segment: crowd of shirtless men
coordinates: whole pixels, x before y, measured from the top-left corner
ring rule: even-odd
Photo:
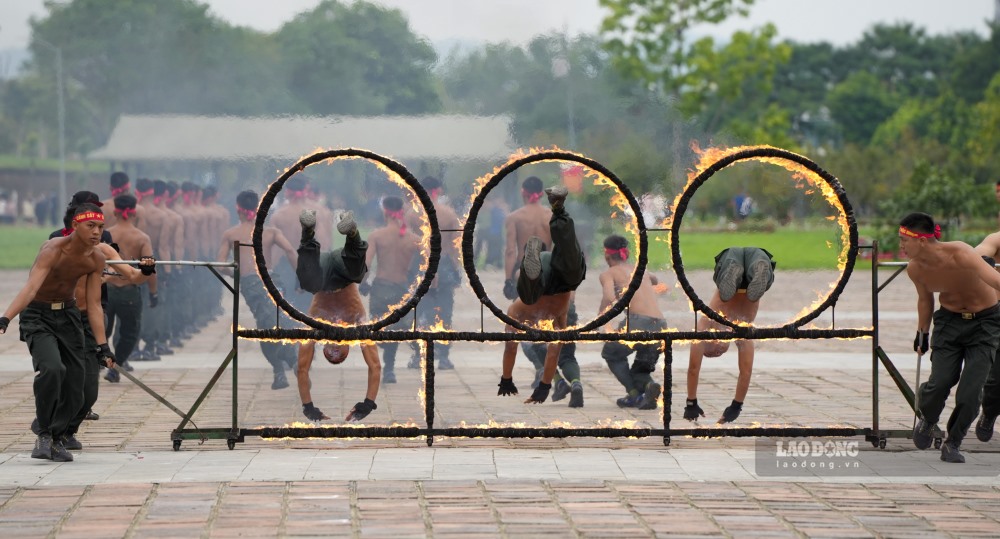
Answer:
[[[32,354],[36,408],[34,458],[69,461],[82,446],[75,434],[97,399],[99,371],[107,366],[106,380],[117,383],[134,361],[158,361],[220,313],[222,287],[211,273],[190,265],[156,265],[154,261],[232,261],[234,244],[240,249],[240,290],[259,327],[292,327],[291,321],[272,302],[258,274],[250,247],[260,196],[250,189],[239,193],[234,203],[237,225],[214,189],[141,178],[135,185],[121,172],[111,175],[108,201],[82,190],[67,206],[64,226],[41,249],[24,287],[0,318],[0,333],[20,314],[19,332]],[[423,261],[422,216],[401,196],[383,196],[380,201],[383,223],[363,239],[351,210],[335,214],[318,199],[304,175],[290,177],[283,188],[284,200],[260,235],[269,272],[285,299],[314,318],[348,326],[384,317],[405,299]],[[952,386],[959,385],[942,461],[963,462],[958,446],[984,403],[976,436],[987,441],[1000,408],[995,366],[1000,334],[1000,275],[979,261],[973,248],[959,242],[938,242],[932,219],[914,213],[900,224],[901,247],[912,259],[907,271],[918,290],[918,334],[913,346],[920,354],[933,347],[931,378],[921,387],[914,443],[924,449]],[[574,293],[586,276],[587,262],[565,203],[569,193],[563,186],[545,188],[538,177],[529,177],[521,183],[522,206],[505,217],[504,296],[511,301],[506,315],[521,324],[565,329],[577,323]],[[715,290],[707,306],[734,322],[753,323],[763,296],[774,282],[775,261],[765,249],[734,245],[715,257]],[[573,343],[520,343],[536,372],[527,404],[568,399],[569,407],[584,407],[583,385]],[[658,345],[607,342],[601,355],[626,394],[617,400],[618,407],[655,411],[663,388],[652,379],[661,350]],[[739,375],[733,402],[722,411],[719,424],[737,420],[748,390],[754,355],[752,339],[693,342],[690,353],[684,419],[695,421],[705,415],[696,398],[702,358],[722,356],[733,341],[737,347]],[[272,390],[289,387],[286,369],[294,373],[305,417],[316,422],[330,418],[312,402],[310,374],[316,343],[286,344],[261,340],[260,346],[273,371]],[[454,241],[444,241],[436,277],[417,307],[417,327],[451,327],[455,289],[462,283],[459,256]],[[379,385],[396,383],[397,341],[359,346],[368,370],[366,395],[345,414],[345,421],[360,421],[376,410]],[[634,268],[626,238],[613,234],[603,240],[605,269],[600,275],[602,312],[617,301],[631,281]],[[628,305],[627,320],[604,330],[661,331],[668,326],[657,304],[657,277],[646,272]],[[460,230],[460,220],[436,177],[420,181],[434,205],[440,230]],[[519,343],[505,342],[498,396],[518,395],[513,373]],[[334,365],[344,362],[350,350],[347,344],[323,342],[322,356]],[[448,343],[434,343],[438,370],[454,369]],[[989,237],[979,248],[986,257],[1000,255],[1000,234]],[[698,330],[727,330],[707,317],[698,317]],[[934,313],[934,340],[928,337],[935,292],[940,293],[941,309]],[[406,367],[419,370],[421,354],[414,344]],[[414,321],[405,317],[387,329],[409,329]],[[141,261],[135,267],[114,260]]]

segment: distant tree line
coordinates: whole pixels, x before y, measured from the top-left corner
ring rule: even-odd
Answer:
[[[716,23],[753,9],[753,0],[600,0],[607,17],[592,36],[542,35],[523,45],[496,42],[439,56],[428,42],[413,32],[402,12],[368,3],[325,0],[272,33],[255,32],[217,19],[195,0],[77,0],[47,4],[49,14],[31,22],[33,35],[62,49],[67,99],[67,146],[78,156],[102,145],[120,114],[292,115],[406,115],[436,113],[511,114],[518,142],[526,146],[555,144],[582,152],[606,164],[637,191],[676,192],[693,160],[691,144],[772,144],[808,155],[842,179],[861,218],[881,217],[911,203],[918,192],[927,208],[950,220],[995,214],[992,185],[1000,174],[1000,30],[990,26],[988,38],[971,31],[934,36],[908,23],[872,26],[857,42],[845,46],[781,41],[773,25],[735,33],[726,41],[691,37],[692,26]],[[55,146],[55,58],[50,49],[33,38],[31,61],[23,75],[0,85],[0,154],[26,154]],[[768,192],[750,193],[766,200]]]

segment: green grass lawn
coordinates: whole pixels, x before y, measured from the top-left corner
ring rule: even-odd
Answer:
[[[42,243],[47,240],[52,230],[33,226],[2,226],[0,230],[0,269],[28,269],[32,264]]]
[[[711,269],[714,265],[714,257],[725,248],[732,246],[756,246],[770,251],[781,268],[793,270],[824,269],[835,269],[839,250],[839,232],[832,228],[821,230],[806,230],[780,229],[773,232],[703,232],[681,233],[680,238],[681,255],[686,269]],[[666,233],[650,232],[649,237],[649,267],[653,269],[664,269],[670,267],[670,251]],[[858,259],[857,267],[868,267],[870,261]]]
[[[687,269],[709,269],[713,267],[715,255],[727,247],[736,245],[761,247],[770,251],[783,269],[797,270],[814,269],[835,269],[838,249],[837,237],[832,229],[815,231],[780,229],[772,233],[704,232],[681,233],[681,252]],[[0,269],[25,269],[30,267],[41,245],[47,238],[51,230],[30,226],[5,226],[0,231]],[[656,270],[670,268],[670,255],[666,233],[649,232],[649,268]],[[868,267],[869,261],[858,259],[858,267]],[[604,255],[599,252],[597,261]]]

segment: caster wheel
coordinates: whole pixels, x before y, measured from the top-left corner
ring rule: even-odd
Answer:
[[[173,440],[173,450],[178,452],[181,446],[181,440]]]
[[[227,445],[230,450],[232,450],[235,448],[236,442],[235,440],[227,440]]]
[[[887,443],[885,439],[880,439],[878,443],[878,447],[881,449],[885,449]]]
[[[934,441],[934,448],[936,449],[940,449],[942,445],[942,439],[940,438],[935,438]]]

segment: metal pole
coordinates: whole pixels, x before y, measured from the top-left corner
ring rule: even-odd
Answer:
[[[65,115],[64,90],[62,60],[62,53],[61,48],[55,46],[56,56],[57,86],[58,101],[57,108],[59,137],[58,135],[60,168],[59,169],[59,207],[64,208],[67,202],[66,178],[65,155]]]
[[[53,50],[56,56],[57,107],[58,127],[58,137],[60,168],[59,171],[59,188],[58,192],[59,202],[59,207],[64,208],[67,202],[66,183],[65,156],[65,107],[62,56],[61,48],[39,37],[35,36],[33,39],[37,42]]]

